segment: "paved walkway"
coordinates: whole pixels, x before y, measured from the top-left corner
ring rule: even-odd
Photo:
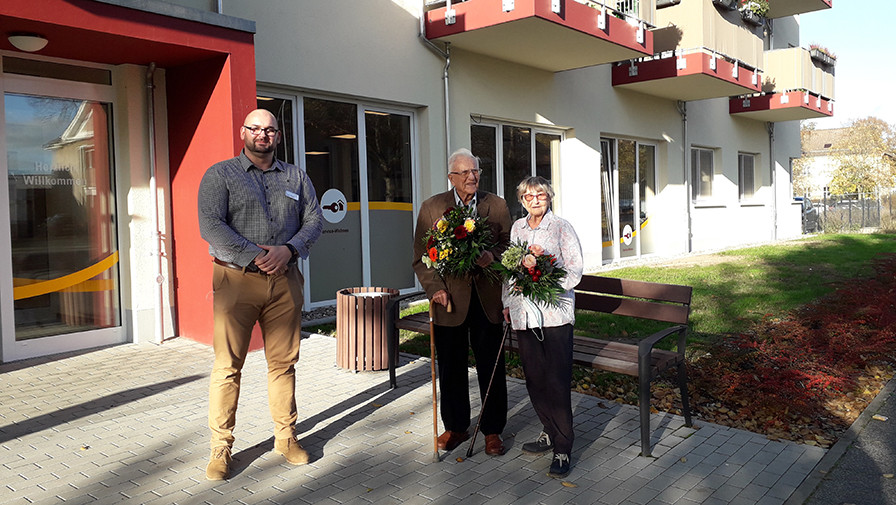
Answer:
[[[235,469],[230,481],[210,482],[203,478],[209,450],[206,422],[208,375],[212,361],[211,348],[180,338],[161,345],[134,344],[0,365],[0,496],[5,504],[111,503],[194,504],[326,503],[331,504],[541,503],[660,504],[769,504],[802,503],[817,483],[808,478],[829,451],[805,445],[771,441],[758,434],[705,423],[689,429],[681,417],[663,413],[652,415],[653,458],[640,458],[637,408],[573,393],[577,437],[572,457],[572,473],[562,482],[546,476],[550,458],[522,454],[519,447],[541,431],[521,380],[509,379],[510,413],[505,435],[508,453],[501,457],[486,457],[480,435],[474,456],[464,460],[467,444],[433,462],[430,368],[428,360],[402,354],[397,389],[389,390],[387,372],[352,373],[335,367],[335,338],[312,336],[304,340],[298,371],[299,437],[312,456],[311,464],[294,468],[272,452],[271,423],[267,407],[264,357],[261,352],[251,353],[245,367],[234,451]]]

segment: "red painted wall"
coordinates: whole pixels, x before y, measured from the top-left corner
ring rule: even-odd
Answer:
[[[197,194],[200,178],[211,164],[234,155],[239,148],[237,129],[248,112],[255,108],[254,33],[216,26],[85,0],[0,1],[0,26],[4,33],[21,31],[41,34],[50,41],[40,55],[98,63],[147,65],[152,61],[167,72],[169,163],[171,170],[173,228],[172,233],[178,335],[211,343],[212,325],[210,288],[212,270],[206,244],[198,234]],[[15,51],[4,35],[0,40],[0,49]],[[257,336],[252,347],[261,345]]]

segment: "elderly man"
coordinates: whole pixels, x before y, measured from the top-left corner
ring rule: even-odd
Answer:
[[[274,158],[274,152],[281,139],[276,118],[267,110],[256,110],[247,115],[239,134],[245,145],[239,156],[217,163],[208,169],[201,181],[198,198],[200,234],[209,244],[209,252],[213,256],[214,324],[213,342],[215,357],[210,384],[209,419],[212,452],[206,473],[208,480],[228,479],[241,376],[253,327],[257,321],[261,328],[268,367],[268,392],[270,412],[274,422],[274,450],[292,464],[306,464],[309,456],[295,438],[294,430],[297,417],[295,394],[295,366],[299,357],[304,279],[296,264],[299,257],[306,258],[312,245],[322,233],[322,212],[313,186],[306,173],[297,167]]]
[[[504,450],[501,434],[506,424],[507,414],[507,394],[505,364],[501,344],[502,303],[500,281],[485,274],[483,269],[499,258],[508,245],[511,222],[507,205],[504,199],[494,194],[479,190],[480,171],[478,159],[468,149],[459,149],[448,159],[448,178],[453,188],[430,198],[422,204],[416,225],[413,267],[434,308],[434,337],[437,355],[441,396],[441,415],[446,431],[438,437],[438,447],[443,450],[452,450],[469,437],[468,430],[471,421],[468,376],[468,355],[471,347],[475,357],[481,398],[486,394],[494,363],[497,368],[488,401],[484,403],[481,428],[486,440],[486,453],[495,456],[503,454]],[[486,218],[497,245],[480,256],[474,271],[462,277],[440,278],[436,271],[427,267],[421,259],[425,253],[424,235],[445,211],[456,206],[469,206],[481,217]],[[453,313],[446,310],[449,300],[453,306]]]

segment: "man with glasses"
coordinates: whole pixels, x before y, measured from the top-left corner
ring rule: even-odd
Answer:
[[[495,456],[503,454],[504,448],[500,435],[507,423],[507,394],[505,364],[501,344],[501,326],[503,319],[500,280],[484,272],[493,261],[498,260],[508,245],[511,221],[506,201],[495,194],[479,190],[480,171],[478,159],[467,149],[459,149],[448,158],[448,178],[453,188],[423,201],[416,225],[413,268],[434,308],[434,339],[438,358],[439,382],[441,393],[441,416],[446,431],[438,437],[438,448],[450,451],[469,438],[468,430],[471,421],[468,376],[468,356],[471,347],[475,357],[480,394],[484,404],[481,425],[486,441],[486,453]],[[488,225],[497,244],[494,248],[484,251],[477,262],[478,268],[463,277],[440,278],[434,269],[428,268],[421,260],[426,251],[425,234],[447,209],[462,205],[471,207]],[[487,403],[483,398],[487,391],[493,365],[497,366]],[[449,300],[453,306],[452,313],[447,310]]]
[[[295,438],[294,430],[297,417],[295,394],[295,366],[299,357],[304,279],[297,266],[297,258],[307,258],[310,248],[322,233],[322,213],[313,185],[304,171],[273,156],[281,137],[276,118],[267,110],[255,110],[247,116],[239,132],[245,146],[239,156],[213,165],[204,175],[199,188],[198,203],[200,234],[209,244],[209,253],[213,256],[214,324],[213,344],[215,357],[210,383],[209,419],[212,452],[206,473],[208,480],[228,479],[242,368],[247,354],[253,327],[257,321],[261,329],[268,368],[268,387],[269,407],[274,423],[274,450],[295,465],[308,463],[308,455]]]

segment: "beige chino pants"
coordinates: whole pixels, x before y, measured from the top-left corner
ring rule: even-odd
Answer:
[[[295,365],[299,359],[304,278],[296,266],[291,266],[285,274],[269,276],[264,274],[245,272],[215,264],[213,273],[214,305],[214,334],[213,343],[215,358],[210,382],[209,425],[211,432],[211,447],[225,446],[232,447],[242,368],[246,358],[253,327],[258,321],[264,341],[264,350],[268,368],[268,390],[269,408],[274,424],[274,438],[288,438],[293,436],[297,415],[295,396]]]

